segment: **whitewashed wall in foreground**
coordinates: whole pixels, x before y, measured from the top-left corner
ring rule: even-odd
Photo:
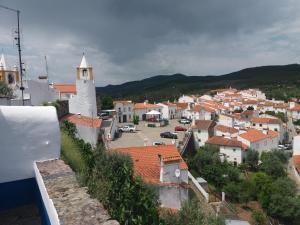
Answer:
[[[34,161],[39,160],[43,160],[59,158],[60,154],[60,134],[59,125],[55,108],[51,106],[0,106],[0,175],[0,183],[24,179],[34,177]]]

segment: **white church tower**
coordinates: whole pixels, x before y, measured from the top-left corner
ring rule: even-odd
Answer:
[[[72,98],[69,101],[69,112],[75,114],[79,114],[83,116],[92,117],[96,117],[97,115],[96,99],[95,82],[94,82],[92,66],[87,63],[85,55],[83,55],[80,65],[77,67],[76,86],[76,95]]]

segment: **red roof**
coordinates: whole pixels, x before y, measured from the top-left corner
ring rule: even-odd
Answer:
[[[233,134],[234,133],[238,133],[238,129],[235,129],[235,128],[222,125],[217,125],[215,128],[215,130],[218,130],[225,133],[229,133]]]
[[[187,109],[188,107],[188,103],[174,103],[176,104],[178,109]]]
[[[134,107],[136,109],[154,109],[161,108],[161,106],[154,104],[147,103],[143,102],[145,103],[136,103]]]
[[[248,129],[248,131],[239,135],[241,137],[251,142],[255,142],[268,138],[268,135],[264,134],[264,133],[256,129]]]
[[[281,122],[279,119],[275,118],[270,118],[266,117],[262,118],[263,117],[259,117],[255,118],[252,118],[251,121],[253,123],[261,123],[276,124],[280,124]]]
[[[296,103],[295,102],[295,106],[289,110],[293,111],[300,111],[300,105]]]
[[[202,110],[209,112],[215,112],[215,110],[213,108],[206,105],[202,105],[204,104],[200,105],[197,105],[193,107],[192,111],[195,112],[200,112]]]
[[[60,120],[68,120],[68,121],[73,123],[77,125],[88,126],[86,127],[100,128],[101,126],[102,120],[98,118],[94,118],[78,115],[73,114],[69,114],[65,116]]]
[[[195,120],[195,125],[192,126],[192,128],[201,129],[207,129],[216,125],[216,122],[215,122],[211,120]]]
[[[234,140],[235,139],[230,139],[219,136],[214,136],[210,138],[204,143],[209,144],[217,145],[222,146],[238,147],[242,149],[247,149],[247,146],[245,145],[240,141]]]
[[[159,146],[146,146],[136,147],[120,148],[112,150],[121,153],[128,154],[132,158],[134,166],[134,172],[135,176],[141,176],[145,181],[155,183],[160,183],[160,162],[159,155],[161,155],[162,160],[166,163],[173,161],[180,161],[180,168],[184,170],[188,169],[187,165],[179,153],[177,149],[174,145],[161,145]]]
[[[55,90],[61,93],[76,93],[76,85],[74,84],[54,84],[53,86]]]

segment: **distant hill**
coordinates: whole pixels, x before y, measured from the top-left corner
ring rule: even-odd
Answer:
[[[283,65],[265,66],[249,68],[223,75],[217,76],[189,76],[181,74],[167,75],[159,75],[137,81],[128,82],[118,85],[110,85],[103,87],[97,87],[97,94],[104,95],[109,95],[115,98],[121,99],[126,98],[138,101],[141,101],[145,99],[152,100],[163,100],[176,98],[182,94],[204,93],[212,89],[229,87],[240,88],[253,88],[255,87],[264,89],[271,86],[274,87],[282,85],[288,86],[290,85],[294,86],[296,85],[300,86],[300,64],[290,64],[288,65]]]

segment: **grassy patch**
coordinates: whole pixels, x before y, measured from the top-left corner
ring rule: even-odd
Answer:
[[[85,168],[86,167],[85,162],[81,154],[80,149],[78,145],[70,136],[65,133],[67,132],[62,131],[61,134],[61,154],[62,158],[74,171],[78,172],[82,172]]]

